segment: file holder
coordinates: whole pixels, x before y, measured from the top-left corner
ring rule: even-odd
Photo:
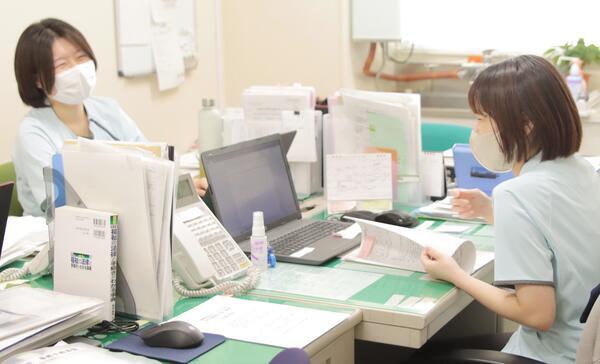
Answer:
[[[502,173],[498,173],[492,172],[484,168],[475,158],[468,143],[464,144],[458,143],[453,146],[453,150],[456,180],[456,184],[458,188],[467,189],[472,189],[476,188],[491,196],[494,188],[500,183],[513,177],[512,172]]]

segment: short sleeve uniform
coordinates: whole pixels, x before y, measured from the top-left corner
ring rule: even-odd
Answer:
[[[43,168],[51,164],[52,155],[59,153],[65,140],[77,137],[56,115],[51,107],[33,108],[20,124],[12,154],[12,159],[15,167],[17,178],[16,184],[20,203],[24,210],[24,215],[42,216],[41,204],[46,199],[45,186],[43,180]],[[114,100],[108,98],[90,97],[83,102],[89,121],[89,127],[94,139],[101,140],[144,141],[145,138],[133,121],[119,106]]]
[[[554,326],[546,333],[522,326],[514,333],[504,349],[505,351],[551,363],[574,363],[576,349],[583,326],[577,321],[583,310],[590,291],[600,280],[600,177],[588,162],[576,155],[570,157],[541,162],[541,156],[537,155],[525,163],[519,176],[497,186],[493,193],[495,234],[495,284],[501,286],[513,286],[521,284],[551,285],[556,289],[556,316]]]

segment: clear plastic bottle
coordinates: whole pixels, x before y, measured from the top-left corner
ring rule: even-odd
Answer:
[[[252,234],[250,239],[251,251],[251,260],[254,266],[260,271],[266,271],[268,267],[268,244],[264,224],[263,211],[255,211],[253,214]]]
[[[577,62],[573,62],[570,69],[569,74],[566,78],[566,82],[568,87],[571,92],[574,101],[577,102],[583,95],[583,78],[581,75],[581,70]]]

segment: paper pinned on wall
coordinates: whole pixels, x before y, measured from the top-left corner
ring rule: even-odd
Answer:
[[[127,18],[128,26],[126,32],[120,32],[120,37],[119,41],[121,46],[144,46],[150,43],[150,31],[151,27],[150,18],[150,8],[146,0],[129,0],[125,1],[119,1],[116,3],[117,9],[117,14],[136,14],[139,16],[129,17]]]
[[[282,128],[281,132],[296,130],[297,132],[287,154],[288,161],[293,162],[317,162],[315,125],[315,109],[307,109],[299,112],[295,111],[282,111]]]
[[[178,1],[176,0],[150,0],[152,19],[153,23],[171,23],[175,20],[176,8]]]
[[[152,47],[154,62],[156,69],[159,87],[159,90],[162,91],[174,88],[178,86],[184,82],[185,67],[182,52],[178,41],[178,37],[174,27],[168,26],[154,26],[152,33]]]

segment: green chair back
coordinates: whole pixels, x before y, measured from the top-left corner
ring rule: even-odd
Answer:
[[[459,125],[423,122],[421,125],[422,147],[422,151],[439,152],[452,148],[453,145],[457,143],[469,143],[471,128]]]
[[[0,183],[8,182],[11,181],[16,182],[16,175],[13,163],[12,162],[8,162],[0,165]],[[18,200],[16,186],[13,188],[9,215],[14,216],[22,216],[23,210]]]

